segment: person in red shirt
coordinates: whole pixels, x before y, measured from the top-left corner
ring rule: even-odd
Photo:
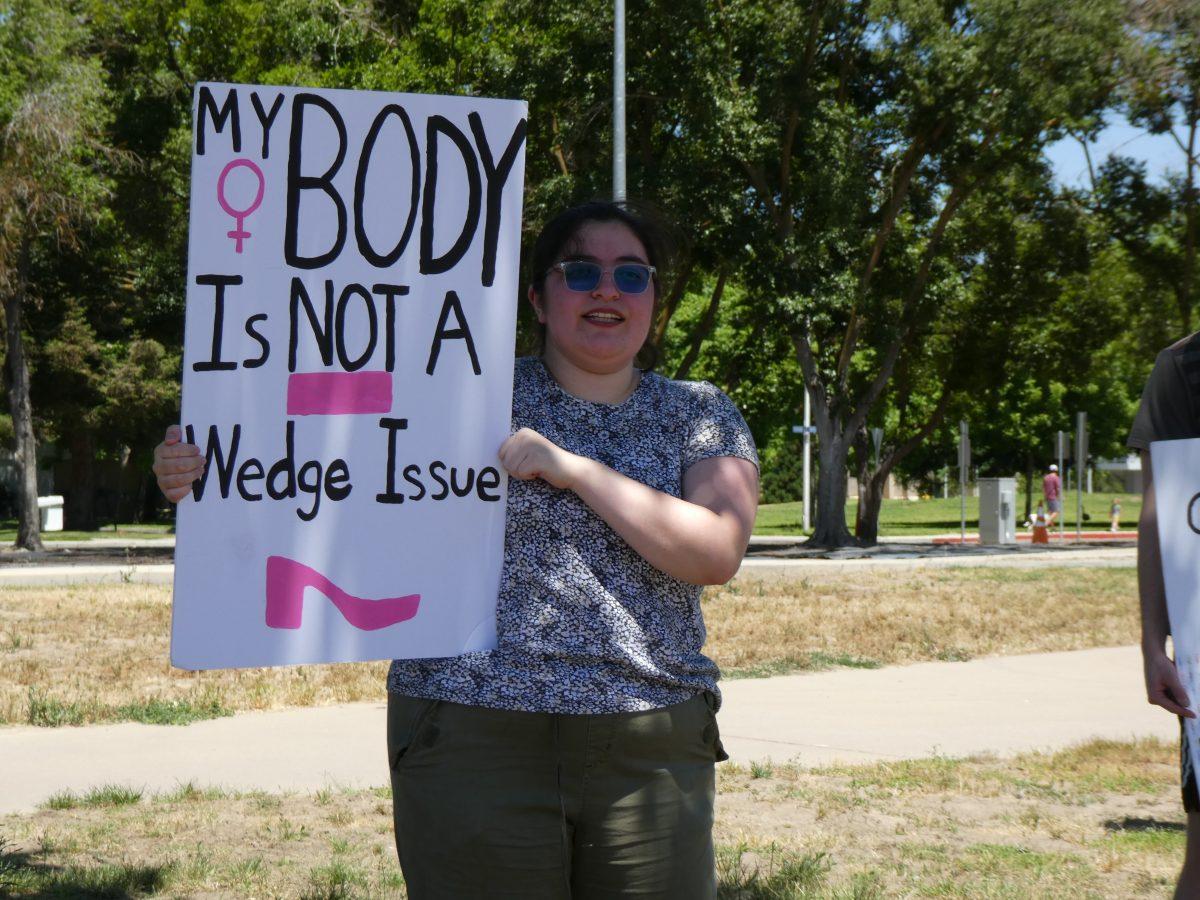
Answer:
[[[1048,513],[1047,522],[1047,527],[1052,528],[1061,511],[1061,482],[1056,464],[1050,464],[1049,471],[1043,480],[1043,493]]]

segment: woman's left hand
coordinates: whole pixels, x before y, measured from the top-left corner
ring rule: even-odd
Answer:
[[[499,451],[499,459],[510,476],[523,480],[539,478],[560,489],[570,489],[581,464],[586,462],[584,458],[563,449],[532,429],[522,428],[504,442]]]

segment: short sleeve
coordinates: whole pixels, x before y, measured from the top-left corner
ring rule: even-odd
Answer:
[[[688,386],[694,390],[694,407],[687,440],[683,454],[682,471],[686,472],[695,463],[703,459],[722,456],[730,456],[745,459],[759,466],[758,458],[754,441],[748,426],[732,400],[716,387],[706,382],[698,382]]]
[[[1198,436],[1192,406],[1188,382],[1180,368],[1176,353],[1170,349],[1160,352],[1142,394],[1142,398],[1126,445],[1134,450],[1147,451],[1152,441],[1181,439]]]

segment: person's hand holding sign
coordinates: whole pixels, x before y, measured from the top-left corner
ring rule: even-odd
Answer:
[[[155,447],[152,470],[156,476],[158,485],[166,497],[173,503],[179,503],[191,490],[192,483],[203,475],[205,462],[198,446],[182,442],[182,433],[179,425],[170,425],[167,430],[164,441]]]
[[[583,458],[561,448],[536,431],[523,427],[504,442],[499,451],[500,461],[511,476],[523,480],[542,479],[556,488],[570,489],[580,465],[589,462]]]
[[[1144,655],[1144,671],[1148,702],[1161,707],[1174,714],[1188,718],[1196,718],[1196,714],[1188,708],[1191,702],[1179,676],[1175,662],[1161,649],[1156,652],[1147,651]]]

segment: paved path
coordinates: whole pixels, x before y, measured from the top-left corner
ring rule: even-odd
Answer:
[[[929,556],[899,552],[878,556],[858,557],[852,551],[829,558],[796,559],[751,557],[743,560],[738,577],[760,577],[776,575],[793,575],[813,571],[828,572],[851,571],[887,566],[911,568],[976,567],[1033,568],[1046,566],[1065,567],[1133,567],[1136,563],[1136,548],[1090,548],[1047,552],[987,553],[976,550],[970,553]],[[92,583],[142,583],[171,584],[175,567],[170,563],[144,563],[126,564],[98,563],[94,564],[65,564],[12,565],[0,567],[0,587],[48,586]]]
[[[1000,754],[1062,747],[1094,737],[1122,739],[1149,734],[1172,740],[1178,732],[1174,718],[1146,704],[1141,686],[1140,656],[1135,646],[1070,652],[992,658],[960,663],[927,663],[874,670],[846,670],[724,683],[725,704],[718,718],[724,742],[734,762],[795,760],[805,765],[994,752]],[[124,784],[162,792],[187,782],[237,789],[314,791],[329,784],[362,788],[386,783],[384,703],[362,703],[332,707],[251,713],[179,727],[130,724],[51,729],[28,727],[0,727],[0,814],[31,810],[59,790],[83,791],[104,784]]]
[[[981,552],[959,555],[928,556],[898,553],[868,557],[858,557],[851,553],[831,558],[814,558],[798,559],[751,557],[743,560],[737,577],[759,577],[773,575],[798,575],[808,572],[833,572],[867,570],[882,567],[923,568],[974,567],[1019,568],[1063,567],[1068,568],[1122,568],[1136,566],[1136,548],[1115,548],[1105,547],[1073,550],[989,554]]]

